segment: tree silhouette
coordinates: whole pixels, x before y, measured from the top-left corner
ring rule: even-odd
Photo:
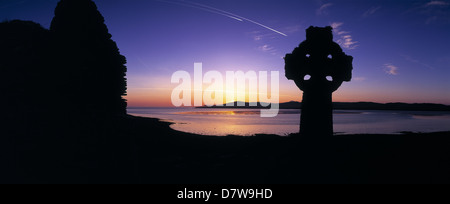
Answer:
[[[67,79],[62,86],[66,90],[61,90],[61,93],[67,95],[68,103],[74,105],[74,108],[79,108],[81,112],[119,115],[126,114],[126,100],[122,97],[126,95],[126,81],[125,77],[126,69],[125,65],[126,61],[125,57],[121,55],[116,44],[111,38],[103,17],[97,8],[94,2],[90,0],[61,0],[58,4],[55,10],[55,16],[52,21],[50,29],[55,43],[56,59],[58,59],[58,66],[63,70],[61,74]]]

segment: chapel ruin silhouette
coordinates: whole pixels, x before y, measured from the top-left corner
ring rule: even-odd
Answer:
[[[104,18],[98,10],[96,4],[91,0],[61,0],[58,4],[55,10],[55,14],[50,27],[50,31],[54,34],[55,50],[58,58],[64,64],[66,72],[70,79],[67,84],[73,94],[68,96],[78,104],[82,104],[84,109],[101,113],[102,114],[126,114],[126,103],[123,98],[126,94],[126,81],[125,77],[126,69],[125,65],[126,61],[125,57],[121,55],[115,42],[111,39],[112,35],[108,31]]]
[[[26,114],[31,115],[42,112],[59,114],[61,108],[69,108],[70,114],[98,116],[126,115],[126,100],[122,97],[126,96],[126,58],[120,54],[119,49],[109,33],[103,17],[98,10],[96,4],[91,0],[61,0],[57,5],[50,29],[46,29],[34,22],[17,20],[0,22],[0,50],[1,58],[0,62],[1,70],[5,76],[1,83],[2,94],[6,97],[1,102],[2,107],[9,107],[6,111],[14,115]]]
[[[0,158],[2,166],[0,182],[15,183],[23,181],[41,183],[53,182],[58,184],[62,180],[71,183],[96,181],[102,184],[116,177],[119,181],[129,179],[131,152],[129,148],[130,136],[123,133],[126,128],[126,101],[124,97],[126,93],[126,59],[120,53],[108,30],[103,17],[92,0],[61,0],[57,5],[50,29],[46,29],[37,23],[30,21],[15,20],[0,22],[0,69],[3,77],[0,81],[0,89],[2,96],[0,103],[3,119],[0,125],[2,132],[0,139],[0,149],[5,157]]]
[[[311,26],[306,31],[306,40],[301,43],[291,54],[287,54],[285,58],[286,67],[285,65],[286,77],[290,80],[294,80],[299,89],[303,90],[303,96],[301,116],[300,135],[305,136],[327,137],[333,135],[332,97],[332,93],[338,89],[344,81],[347,82],[351,81],[353,66],[352,67],[353,57],[346,55],[338,44],[333,41],[332,27],[315,27]]]

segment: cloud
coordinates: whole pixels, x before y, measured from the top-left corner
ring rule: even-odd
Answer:
[[[275,49],[271,46],[266,44],[264,45],[259,47],[260,50],[266,52],[274,51]]]
[[[325,3],[327,4],[323,4],[316,12],[317,15],[321,15],[328,14],[326,10],[330,7],[333,6],[333,3]]]
[[[275,39],[279,37],[279,35],[277,35],[277,33],[261,31],[262,30],[259,30],[255,31],[249,32],[246,34],[252,37],[254,41],[261,41],[269,39]],[[298,25],[293,25],[291,26],[286,26],[280,29],[281,30],[285,33],[290,34],[294,34],[302,30],[302,26]]]
[[[405,60],[410,62],[413,63],[423,66],[429,69],[433,69],[435,68],[425,63],[420,62],[419,60],[415,59],[410,56],[406,55],[401,55]]]
[[[450,3],[443,1],[432,1],[428,2],[426,5],[425,3],[425,7],[438,6],[446,6],[450,5]]]
[[[354,81],[361,82],[366,80],[366,78],[364,77],[356,77],[352,80]]]
[[[450,4],[448,0],[444,1],[434,0],[436,1],[430,1],[427,3],[423,3],[412,8],[404,12],[403,15],[410,15],[406,17],[414,17],[418,16],[422,17],[422,22],[427,25],[434,24],[450,24],[450,19],[449,10]]]
[[[335,30],[340,28],[338,27],[340,27],[344,24],[341,22],[334,22],[330,24],[332,25],[330,26]]]
[[[449,3],[445,1],[431,1],[419,8],[421,14],[426,16],[423,17],[426,17],[425,24],[428,25],[434,23],[450,23],[450,17],[448,14],[448,7],[450,3]]]
[[[335,22],[331,23],[331,26],[335,35],[337,38],[336,42],[342,47],[346,49],[351,49],[349,50],[355,49],[359,46],[357,41],[354,41],[352,36],[351,36],[349,31],[345,31],[341,30],[341,26],[345,23],[339,22]]]
[[[401,55],[404,59],[410,62],[417,63],[419,63],[419,61],[415,59],[414,59],[411,57],[407,55]]]
[[[248,32],[247,35],[248,35],[255,41],[262,41],[268,39],[274,39],[278,37],[279,36],[275,33],[271,32],[266,32],[259,30],[257,31]]]
[[[373,7],[366,11],[363,15],[364,18],[368,17],[374,14],[380,9],[383,7],[379,6],[377,7]]]
[[[387,74],[392,75],[398,75],[398,70],[400,69],[396,66],[390,63],[388,63],[384,65],[384,70]]]
[[[257,41],[259,41],[263,39],[264,38],[260,35],[256,36],[254,36],[254,40]]]
[[[255,41],[256,47],[257,50],[265,52],[274,55],[278,55],[278,50],[273,46],[271,45],[276,45],[277,41],[280,37],[280,36],[275,33],[263,30],[257,30],[250,32],[248,32],[245,34]],[[284,33],[291,34],[297,33],[301,31],[303,27],[304,26],[298,25],[290,25],[286,26],[281,29]]]
[[[358,46],[357,44],[358,42],[353,41],[352,36],[350,35],[345,35],[340,38],[342,39],[338,39],[337,42],[339,44],[343,47],[349,49],[354,49]]]

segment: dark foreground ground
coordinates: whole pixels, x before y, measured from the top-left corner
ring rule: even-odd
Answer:
[[[171,129],[170,124],[153,119],[128,116],[124,118],[106,119],[73,120],[60,118],[48,124],[44,122],[22,122],[20,126],[8,125],[4,128],[6,134],[1,137],[1,161],[0,183],[183,183],[266,184],[291,183],[450,183],[450,132],[423,134],[385,135],[359,135],[337,136],[327,139],[310,139],[297,136],[284,137],[265,135],[250,137],[240,137],[232,136],[224,137],[202,136],[178,132]]]

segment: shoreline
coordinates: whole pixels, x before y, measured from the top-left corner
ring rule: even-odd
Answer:
[[[450,113],[444,112],[414,111],[396,111],[382,110],[383,112],[374,111],[346,110],[336,110],[333,115],[337,116],[336,120],[334,136],[345,135],[400,135],[413,133],[418,134],[431,133],[450,132],[450,128],[441,128],[440,124],[444,122],[442,120],[439,124],[434,122],[440,117],[446,121],[450,120]],[[130,113],[130,115],[138,117],[144,117],[155,118],[164,121],[171,122],[170,126],[175,130],[182,132],[207,136],[214,135],[222,137],[227,135],[242,136],[246,137],[260,134],[275,135],[285,137],[294,134],[298,131],[298,125],[290,123],[286,124],[277,123],[271,125],[276,125],[281,128],[285,128],[286,132],[276,131],[264,127],[258,123],[264,124],[268,121],[254,118],[255,122],[246,124],[250,125],[251,129],[243,129],[243,131],[239,131],[240,126],[239,123],[232,123],[233,128],[228,131],[220,131],[221,126],[214,120],[211,125],[201,129],[197,129],[203,125],[207,125],[208,118],[217,115],[224,119],[238,115],[245,115],[245,117],[253,120],[253,115],[259,115],[258,111],[238,109],[231,111],[228,109],[212,109],[203,111],[197,109],[196,111],[184,110],[179,110],[179,112],[168,112],[167,115],[160,113]],[[385,111],[388,113],[400,114],[402,118],[398,119],[394,118],[390,120],[397,121],[401,121],[400,125],[394,127],[398,128],[390,128],[389,131],[377,131],[376,127],[380,126],[377,116],[363,124],[361,129],[356,125],[348,121],[350,116],[355,122],[365,114],[371,115],[383,113]],[[413,124],[420,124],[423,128],[411,128],[405,123],[414,118]],[[297,114],[297,112],[280,112],[280,115],[289,114]],[[188,119],[194,115],[197,119],[192,121]],[[288,117],[292,120],[292,116],[283,116],[283,121]],[[158,118],[158,115],[163,115],[162,118]],[[173,114],[182,116],[169,116]],[[343,120],[345,122],[338,122]]]
[[[439,104],[429,103],[403,103],[399,102],[393,103],[386,103],[364,102],[333,102],[333,110],[375,110],[408,111],[450,111],[450,105]],[[233,109],[231,108],[240,109],[269,109],[271,105],[265,107],[258,103],[257,106],[251,106],[248,102],[244,103],[244,106],[237,106],[238,101],[233,103],[229,103],[219,106],[215,106],[207,107],[209,106],[196,107],[196,108],[219,109]],[[278,106],[280,110],[285,109],[302,109],[302,102],[292,101],[291,102],[279,103]]]
[[[292,135],[285,137],[275,135],[235,136],[205,136],[180,132],[170,128],[171,122],[163,122],[158,119],[127,115],[123,117],[105,119],[94,123],[86,122],[82,125],[71,126],[67,121],[59,120],[57,124],[67,125],[57,128],[53,125],[39,133],[17,132],[2,138],[0,145],[4,155],[11,155],[1,159],[5,168],[1,169],[0,183],[128,183],[151,184],[303,184],[338,183],[450,183],[450,148],[450,132],[395,135],[343,135],[327,138],[305,138]]]
[[[325,140],[319,138],[304,138],[293,135],[286,137],[274,135],[257,135],[252,137],[234,136],[203,136],[170,130],[164,133],[168,138],[159,138],[160,143],[157,149],[141,151],[141,160],[147,155],[153,155],[156,163],[161,169],[155,170],[155,163],[142,166],[143,169],[156,171],[159,177],[147,178],[144,183],[155,181],[159,183],[189,183],[212,184],[263,183],[267,184],[312,183],[450,183],[450,177],[448,173],[450,169],[450,151],[447,144],[450,144],[450,132],[422,133],[407,133],[400,135],[383,135],[377,134],[336,136]],[[441,166],[439,161],[448,161],[449,166]],[[152,139],[139,137],[140,140],[147,141]],[[165,127],[170,129],[169,124],[165,122]],[[144,118],[134,118],[138,120],[148,120]],[[145,147],[145,142],[138,142]]]

